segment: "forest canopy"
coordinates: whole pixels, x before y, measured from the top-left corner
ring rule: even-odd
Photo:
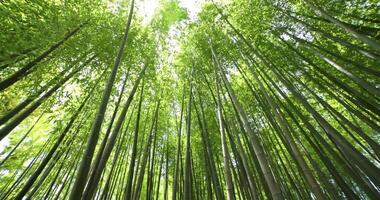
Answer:
[[[0,2],[0,199],[67,199],[71,200],[144,199],[184,200],[223,199],[233,200],[290,199],[380,199],[380,4],[373,0],[100,0],[17,0]]]

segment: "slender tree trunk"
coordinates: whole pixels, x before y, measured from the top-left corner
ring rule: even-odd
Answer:
[[[159,101],[155,109],[154,115],[152,119],[152,124],[149,132],[150,132],[149,136],[148,137],[147,143],[144,149],[141,161],[140,168],[140,173],[137,179],[136,186],[136,188],[134,192],[134,198],[132,199],[139,199],[145,173],[145,171],[148,159],[148,156],[151,150],[151,145],[153,134],[155,135],[157,134],[156,131],[158,131],[154,128],[157,127],[158,114],[160,101]]]
[[[34,123],[29,129],[23,136],[20,140],[12,149],[2,161],[1,159],[0,166],[1,167],[4,163],[10,156],[11,157],[14,151],[22,144],[29,134],[37,124],[45,113],[46,112],[42,112],[41,114]]]
[[[135,166],[135,162],[137,151],[137,145],[139,130],[140,119],[141,107],[143,99],[143,88],[144,84],[142,84],[142,88],[141,90],[139,104],[136,120],[136,122],[133,140],[132,152],[130,161],[131,161],[129,166],[126,185],[124,189],[124,199],[127,200],[131,199],[132,197],[132,183],[134,174]]]
[[[189,98],[187,110],[186,129],[186,148],[185,165],[184,184],[184,200],[190,200],[192,199],[191,180],[191,166],[190,149],[191,145],[190,140],[191,140],[190,136],[191,124],[191,110],[193,98],[193,94],[192,89],[193,85],[192,84],[192,80],[190,80]]]
[[[119,49],[115,62],[108,80],[104,91],[102,97],[96,116],[93,123],[87,143],[87,146],[82,158],[80,166],[78,170],[74,184],[69,199],[74,200],[80,199],[85,186],[92,159],[98,139],[100,130],[102,125],[108,102],[111,92],[116,76],[124,51],[128,36],[129,31],[131,24],[133,13],[134,4],[134,0],[131,1],[129,14],[126,27]]]
[[[39,98],[30,106],[21,113],[15,117],[12,121],[7,124],[0,129],[0,140],[1,140],[5,137],[18,125],[26,118],[35,110],[48,98],[52,95],[66,82],[71,78],[81,69],[91,61],[94,57],[92,57],[86,62],[77,69],[72,72],[59,82],[53,87],[47,91],[44,95]]]
[[[227,187],[228,200],[234,200],[235,198],[234,190],[231,172],[230,165],[230,157],[227,145],[225,131],[223,116],[222,111],[222,105],[220,97],[220,89],[219,91],[220,83],[218,76],[216,79],[218,80],[216,84],[217,88],[217,115],[219,126],[221,136],[221,140],[223,156],[224,171],[225,179]]]
[[[130,105],[132,101],[142,78],[148,65],[145,65],[136,81],[124,106],[112,132],[106,146],[105,147],[100,160],[98,168],[95,168],[96,171],[94,175],[93,181],[89,182],[88,189],[89,187],[88,193],[84,193],[84,199],[91,199],[93,196],[97,187],[101,175],[111,153],[116,141],[116,139],[119,133]],[[90,180],[92,180],[91,177]]]
[[[313,3],[308,0],[304,0],[305,3],[314,10],[318,12],[322,17],[330,21],[336,25],[340,27],[353,36],[364,43],[365,43],[371,47],[379,52],[380,52],[380,44],[376,41],[366,36],[359,33],[351,27],[346,25],[346,24],[335,18],[330,15],[325,11],[318,6],[314,5]]]
[[[30,62],[28,63],[16,72],[9,77],[5,79],[0,82],[0,92],[9,87],[18,81],[22,78],[26,76],[33,71],[33,67],[40,62],[49,55],[71,37],[77,33],[86,23],[83,23],[73,30],[67,33],[63,39],[49,47],[49,49],[44,52],[39,56]]]
[[[244,127],[244,129],[247,133],[248,134],[254,150],[255,155],[256,155],[265,178],[266,182],[268,185],[271,192],[272,198],[276,200],[278,199],[282,199],[281,191],[278,185],[275,181],[274,177],[272,173],[268,162],[266,158],[264,153],[263,148],[260,143],[259,140],[257,133],[254,133],[249,124],[247,115],[246,115],[241,106],[239,101],[237,99],[232,88],[229,83],[221,67],[218,62],[217,58],[215,59],[217,67],[220,71],[221,76],[229,94],[234,106],[237,110],[240,118],[243,123]],[[214,57],[216,57],[215,54]]]
[[[49,91],[49,87],[53,86],[58,84],[62,86],[64,83],[61,84],[61,80],[59,80],[63,77],[65,77],[65,74],[71,69],[75,71],[75,69],[73,69],[78,62],[82,61],[82,60],[86,55],[85,53],[85,55],[76,60],[73,64],[65,69],[56,76],[40,89],[35,93],[27,98],[12,109],[0,117],[0,125],[4,124],[5,123],[15,116],[27,106],[40,96],[42,94],[45,92]],[[74,73],[69,73],[69,75],[66,75],[67,76],[69,76]],[[87,61],[84,63],[88,63]],[[83,63],[82,66],[84,66]]]
[[[93,168],[91,172],[90,178],[84,191],[84,196],[86,196],[88,192],[89,188],[93,183],[94,182],[95,174],[97,170],[101,160],[104,149],[105,148],[115,119],[118,112],[119,107],[123,96],[126,84],[130,69],[130,67],[129,67],[126,74],[125,78],[123,82],[119,97],[116,103],[113,113],[104,137],[97,153],[96,157],[94,161]]]
[[[178,131],[177,149],[176,154],[176,161],[174,173],[173,181],[172,200],[177,200],[177,191],[179,169],[180,161],[181,157],[180,156],[181,148],[182,144],[181,146],[182,140],[181,142],[182,128],[182,124],[184,107],[185,95],[185,93],[183,93],[181,104],[181,108],[180,115]]]
[[[21,200],[26,194],[32,186],[45,167],[46,167],[53,155],[56,151],[71,128],[74,122],[77,118],[79,114],[80,114],[86,103],[92,94],[92,92],[90,92],[88,96],[85,99],[76,112],[71,118],[65,129],[63,131],[49,152],[40,164],[39,166],[34,172],[25,184],[21,190],[14,198],[16,200]]]

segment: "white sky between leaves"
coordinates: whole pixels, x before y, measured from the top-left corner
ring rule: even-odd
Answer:
[[[137,6],[137,14],[142,17],[143,17],[143,22],[145,23],[149,23],[152,19],[154,15],[156,10],[159,6],[160,2],[159,1],[161,0],[141,0],[143,1],[136,2]],[[196,17],[201,8],[202,4],[205,0],[179,0],[179,5],[184,8],[188,11],[189,17],[190,20],[194,20]]]

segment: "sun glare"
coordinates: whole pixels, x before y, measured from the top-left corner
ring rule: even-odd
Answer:
[[[154,15],[156,10],[159,6],[159,0],[142,0],[144,1],[140,1],[137,5],[137,12],[139,16],[143,18],[143,23],[145,24],[149,23],[152,19]]]
[[[143,24],[147,24],[151,21],[160,5],[160,0],[142,0],[144,1],[137,2],[137,13],[139,16],[143,18]],[[195,20],[197,15],[201,8],[202,4],[205,0],[179,0],[179,5],[187,10],[189,18],[191,21]]]

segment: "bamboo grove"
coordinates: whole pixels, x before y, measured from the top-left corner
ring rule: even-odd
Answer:
[[[160,0],[152,19],[147,23],[139,13],[143,8],[140,0],[107,1],[103,0],[20,0],[0,2],[0,199],[73,199],[163,199],[167,200],[240,199],[380,199],[380,29],[379,2],[370,0],[254,0],[204,1],[196,17],[192,18],[179,0]]]

